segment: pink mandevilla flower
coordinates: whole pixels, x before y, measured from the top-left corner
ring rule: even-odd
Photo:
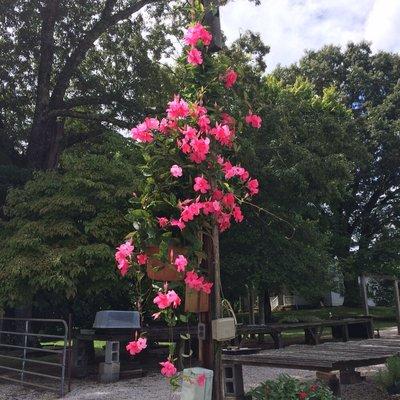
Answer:
[[[137,127],[132,128],[131,133],[132,139],[136,140],[138,142],[149,143],[153,141],[154,139],[153,135],[149,130],[146,124],[147,123],[142,123],[136,126]]]
[[[203,177],[196,177],[195,179],[195,183],[193,187],[195,191],[199,191],[204,194],[207,193],[207,192],[211,187],[207,180]]]
[[[193,65],[199,65],[203,63],[202,53],[197,49],[193,47],[188,53],[187,58],[188,63],[192,64]]]
[[[171,303],[166,293],[159,292],[155,298],[154,297],[153,303],[157,305],[159,308],[160,309],[165,309],[169,307]]]
[[[205,46],[206,46],[210,45],[212,38],[212,34],[206,30],[204,26],[198,22],[193,26],[188,28],[186,32],[185,31],[184,40],[186,45],[195,46],[196,46],[198,41],[201,40]]]
[[[127,273],[129,269],[130,265],[126,258],[122,260],[118,262],[118,268],[122,276],[125,276]]]
[[[165,228],[168,224],[169,222],[168,218],[164,217],[159,217],[158,218],[157,217],[158,223],[161,228]]]
[[[242,222],[244,218],[241,210],[240,207],[236,206],[235,206],[232,213],[234,218],[237,223]]]
[[[181,100],[179,95],[175,95],[174,100],[168,103],[167,113],[168,117],[168,118],[173,119],[186,118],[189,114],[189,107],[187,103],[182,99]]]
[[[148,130],[149,129],[159,129],[159,121],[155,118],[146,118],[144,122]]]
[[[177,308],[181,303],[181,300],[177,293],[173,290],[169,290],[167,293],[167,297],[169,302],[169,305],[172,305],[173,308]]]
[[[181,177],[182,175],[182,168],[175,164],[176,165],[173,165],[170,169],[171,175],[175,177]]]
[[[247,182],[247,187],[249,190],[251,195],[254,195],[258,193],[259,191],[259,184],[257,179],[252,179]]]
[[[146,254],[142,253],[143,254],[138,254],[137,257],[137,261],[139,265],[144,265],[146,264],[148,260],[148,256]]]
[[[147,339],[145,338],[140,338],[136,341],[130,341],[126,347],[126,349],[131,355],[135,355],[139,353],[146,348],[147,348]]]
[[[164,362],[160,362],[161,367],[162,365],[161,374],[169,378],[173,377],[177,372],[177,370],[173,363],[168,360]]]
[[[198,164],[205,160],[209,150],[210,138],[200,139],[195,138],[190,141],[190,144],[192,152],[189,157],[192,161]]]
[[[252,114],[252,113],[250,110],[249,113],[245,118],[246,123],[252,126],[253,128],[257,128],[257,129],[261,127],[262,120],[261,117],[255,114]]]
[[[197,291],[203,291],[208,294],[212,291],[211,290],[213,283],[209,282],[205,282],[204,277],[199,276],[195,271],[190,271],[186,273],[185,281],[186,285],[191,288]]]
[[[171,219],[170,224],[172,225],[170,226],[175,226],[179,228],[182,231],[185,227],[186,226],[185,222],[180,219],[179,220],[175,219]]]
[[[174,263],[176,267],[178,272],[184,272],[188,263],[188,262],[187,258],[183,255],[178,255],[178,257],[176,258]]]
[[[227,88],[231,88],[235,83],[237,79],[237,74],[234,70],[230,69],[228,69],[225,74],[224,77],[225,87]]]

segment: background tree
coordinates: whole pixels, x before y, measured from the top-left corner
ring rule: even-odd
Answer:
[[[334,255],[339,259],[345,279],[345,304],[352,305],[359,303],[359,294],[357,278],[360,272],[379,267],[370,262],[377,257],[377,250],[380,258],[389,259],[398,265],[400,257],[399,252],[393,251],[393,242],[387,239],[389,234],[392,238],[398,237],[398,227],[400,192],[400,139],[398,135],[399,114],[395,111],[398,106],[398,84],[400,77],[400,55],[383,52],[372,54],[370,47],[367,43],[354,44],[350,43],[344,51],[335,46],[327,46],[318,51],[308,51],[298,64],[286,68],[278,67],[274,74],[287,83],[293,83],[298,76],[303,76],[315,85],[318,92],[322,93],[325,87],[334,85],[341,94],[344,104],[353,110],[355,125],[350,135],[346,140],[350,149],[347,153],[353,164],[351,183],[347,187],[346,195],[330,207],[325,209],[326,218],[330,222],[333,232]]]
[[[169,81],[164,69],[158,63],[163,50],[169,47],[167,36],[163,34],[160,24],[153,24],[153,28],[149,28],[140,12],[147,4],[152,6],[147,15],[147,19],[160,17],[168,6],[168,2],[149,0],[99,0],[87,2],[74,2],[59,0],[37,1],[3,1],[0,6],[0,52],[8,56],[2,58],[0,65],[0,115],[1,159],[8,164],[19,164],[36,169],[50,169],[56,166],[61,149],[68,146],[68,136],[65,131],[66,117],[100,121],[127,128],[149,108],[149,104],[156,107],[163,99],[163,88]],[[161,9],[156,5],[164,3]]]
[[[74,312],[78,322],[83,322],[100,308],[113,306],[124,307],[131,305],[130,286],[125,283],[113,267],[115,246],[131,225],[126,220],[128,201],[137,187],[137,166],[140,154],[135,151],[132,143],[117,133],[104,130],[103,134],[72,147],[61,156],[59,171],[38,172],[23,188],[10,191],[5,209],[8,220],[0,225],[0,279],[2,283],[0,290],[0,304],[11,306],[21,306],[31,303],[41,312],[55,313]],[[90,324],[91,317],[85,321]]]

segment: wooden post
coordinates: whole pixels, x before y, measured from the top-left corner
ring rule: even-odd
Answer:
[[[363,274],[362,273],[360,279],[362,294],[363,305],[364,311],[364,313],[367,317],[369,314],[368,297],[366,280],[366,276]]]
[[[397,325],[398,331],[398,335],[400,335],[400,300],[399,285],[399,281],[400,280],[396,279],[394,281],[394,289],[395,299],[396,313]]]

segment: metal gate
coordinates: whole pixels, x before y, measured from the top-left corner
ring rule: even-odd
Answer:
[[[64,320],[58,319],[14,318],[2,318],[0,315],[0,378],[9,381],[42,388],[58,392],[62,397],[64,394],[64,387],[67,357],[67,350],[68,328],[67,324]],[[47,348],[39,343],[41,339],[56,341],[61,341],[60,348]],[[40,359],[45,357],[49,358],[52,355],[58,358],[52,361]],[[46,368],[56,370],[55,374],[48,374]],[[57,385],[43,384],[43,380],[57,383]],[[40,367],[40,372],[31,369],[35,367]],[[51,333],[43,333],[44,328],[46,332],[50,331]],[[53,334],[54,330],[57,334]]]

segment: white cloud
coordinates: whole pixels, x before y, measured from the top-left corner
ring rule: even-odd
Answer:
[[[247,0],[236,0],[221,8],[221,19],[222,27],[230,42],[236,39],[241,33],[248,29],[260,33],[265,43],[271,46],[271,51],[266,60],[270,70],[279,63],[287,65],[296,61],[303,55],[305,49],[317,49],[326,44],[346,45],[350,41],[357,42],[364,39],[372,41],[374,50],[381,50],[400,51],[400,0],[364,0],[360,1],[338,0],[262,0],[260,6],[256,6]]]

